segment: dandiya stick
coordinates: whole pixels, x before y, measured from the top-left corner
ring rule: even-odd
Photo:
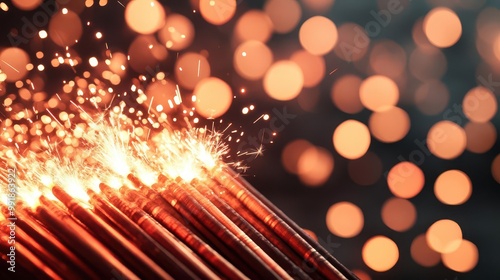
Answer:
[[[101,243],[85,229],[76,222],[67,214],[58,207],[55,203],[43,196],[39,198],[41,205],[36,207],[35,213],[37,218],[69,248],[96,269],[102,278],[110,278],[121,277],[125,279],[139,279],[139,277],[131,271],[112,254],[107,247]]]
[[[172,279],[170,275],[161,268],[133,244],[108,224],[98,217],[92,212],[58,186],[54,186],[52,189],[53,194],[68,208],[69,212],[84,224],[104,243],[131,267],[140,277],[149,278]]]
[[[157,201],[156,199],[158,195],[167,203],[175,208],[175,209],[183,218],[187,220],[187,224],[191,228],[195,228],[198,233],[210,242],[222,255],[231,260],[232,264],[234,265],[252,279],[259,278],[259,277],[248,265],[246,261],[241,255],[231,249],[226,242],[222,242],[216,235],[193,215],[182,203],[178,203],[176,199],[167,192],[158,193],[158,192],[144,185],[140,185],[139,192],[147,198]],[[157,190],[161,188],[161,184],[157,183],[152,186],[152,187]]]
[[[196,254],[183,243],[174,236],[160,224],[140,208],[134,204],[124,200],[117,195],[115,191],[102,182],[99,187],[103,193],[107,196],[108,200],[136,223],[154,239],[174,255],[177,259],[175,264],[184,268],[187,274],[189,279],[200,279],[220,279]]]
[[[291,275],[290,273],[294,274],[294,276],[303,279],[311,279],[308,275],[292,262],[284,253],[280,251],[252,225],[246,220],[234,209],[216,195],[214,191],[208,187],[205,183],[197,179],[193,179],[190,185],[195,186],[190,190],[198,192],[208,199],[214,205],[236,225],[243,231],[277,263]]]
[[[162,193],[167,193],[173,196],[176,200],[184,205],[189,211],[194,216],[222,240],[225,240],[228,245],[234,248],[240,255],[244,256],[249,265],[259,274],[261,278],[272,279],[281,279],[282,277],[275,272],[276,268],[268,266],[269,261],[269,257],[245,234],[231,222],[223,219],[226,218],[222,213],[214,211],[210,212],[202,206],[198,200],[196,199],[182,187],[176,183],[165,183],[166,188]],[[165,181],[168,179],[164,176],[160,174],[159,181]],[[220,221],[227,222],[228,227]],[[262,257],[266,258],[264,261]],[[219,216],[214,216],[214,214]]]
[[[186,227],[174,217],[170,216],[168,212],[164,211],[162,207],[152,201],[145,198],[137,192],[126,187],[121,187],[120,191],[129,201],[134,202],[145,211],[156,219],[161,224],[189,246],[194,251],[218,271],[223,275],[229,279],[246,279],[246,276],[237,269],[216,251],[194,234]]]
[[[17,218],[16,222],[28,235],[34,239],[44,248],[50,252],[58,259],[59,263],[64,263],[71,267],[71,269],[77,272],[83,279],[96,279],[100,277],[86,264],[62,243],[49,231],[34,218],[34,213],[27,207],[20,205],[16,213]]]
[[[280,216],[275,212],[279,211],[275,206],[271,209],[262,201],[267,201],[267,204],[272,205],[266,198],[257,192],[252,186],[233,171],[228,168],[223,167],[221,171],[213,173],[216,180],[237,198],[250,210],[270,227],[286,242],[303,257],[305,261],[313,266],[323,275],[329,279],[359,279],[332,257],[328,259],[334,259],[335,266],[322,254],[325,250],[315,242],[308,243],[305,238],[311,241],[313,240],[303,236],[307,235],[294,223],[288,217],[286,222],[281,218],[286,216],[281,212]],[[289,224],[295,224],[294,228]],[[311,244],[316,244],[314,248]],[[336,268],[342,269],[342,272]],[[321,254],[318,250],[322,250]]]
[[[116,227],[120,228],[124,234],[159,265],[175,278],[190,277],[196,277],[186,273],[187,268],[182,265],[177,265],[179,261],[167,250],[150,236],[139,226],[111,203],[92,190],[88,190],[90,202],[94,207],[94,211],[98,212],[98,215],[106,216]]]
[[[20,242],[16,240],[15,247],[15,258],[16,264],[19,263],[23,265],[19,267],[15,266],[15,272],[12,272],[13,275],[18,273],[22,275],[21,268],[28,270],[32,277],[36,276],[38,279],[59,280],[63,280],[62,276],[58,274],[42,260],[34,254],[25,246]],[[9,252],[11,245],[8,244],[9,236],[2,231],[0,231],[0,249],[4,252]],[[10,256],[4,255],[8,258]]]

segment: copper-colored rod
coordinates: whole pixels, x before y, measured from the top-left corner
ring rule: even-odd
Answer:
[[[327,259],[345,278],[349,279],[360,280],[357,276],[348,269],[334,257],[322,246],[309,235],[303,231],[301,227],[297,225],[294,221],[287,216],[277,207],[264,196],[256,189],[237,173],[231,169],[227,167],[223,167],[223,172],[228,176],[230,180],[239,184],[243,187],[247,189],[259,200],[278,216],[293,229],[309,244]]]
[[[194,186],[193,190],[203,195],[236,225],[244,232],[274,260],[278,264],[284,269],[286,270],[289,275],[303,279],[312,279],[306,273],[292,262],[284,253],[280,251],[264,236],[252,225],[246,220],[233,208],[215,194],[213,190],[208,187],[204,182],[194,179],[190,184]]]
[[[341,272],[299,234],[302,230],[295,230],[279,216],[260,200],[264,198],[261,194],[258,198],[250,190],[251,187],[249,183],[244,184],[240,176],[234,177],[236,174],[229,173],[224,169],[225,172],[215,174],[215,179],[237,198],[251,211],[260,219],[264,222],[295,250],[302,256],[305,262],[310,264],[328,279],[353,279],[358,279],[354,276],[350,277],[352,273],[345,275]],[[340,265],[337,260],[336,264]]]
[[[187,275],[179,278],[187,279],[220,279],[196,254],[149,215],[136,205],[125,200],[118,196],[115,191],[105,184],[101,183],[99,187],[103,193],[107,196],[108,200],[136,223],[153,238],[176,257],[175,261],[177,266],[182,267]]]
[[[60,262],[63,262],[69,265],[81,275],[83,275],[82,278],[93,279],[99,278],[97,274],[77,256],[63,244],[49,231],[36,220],[32,211],[24,207],[20,207],[16,212],[18,219],[16,222],[22,228],[43,247],[50,251]]]
[[[228,244],[223,242],[215,234],[194,216],[192,214],[183,204],[177,202],[177,200],[167,192],[160,193],[160,195],[163,200],[175,208],[182,217],[188,221],[188,226],[191,226],[196,229],[199,234],[206,238],[222,255],[231,260],[232,264],[238,268],[246,275],[252,279],[260,278],[248,265],[246,261],[241,255],[231,249]],[[141,186],[139,190],[146,198],[152,199],[156,198],[159,193],[150,188],[143,186]],[[155,185],[152,187],[156,187],[160,188],[160,184]]]
[[[172,216],[160,206],[152,201],[145,198],[137,192],[126,187],[121,187],[120,191],[128,200],[135,203],[145,211],[156,219],[161,224],[175,235],[218,271],[226,278],[231,279],[244,279],[247,277],[237,269],[216,251],[194,234],[180,222]]]
[[[173,196],[175,200],[184,205],[189,211],[195,217],[222,240],[226,241],[229,246],[234,248],[238,253],[245,258],[249,265],[261,278],[270,279],[280,279],[280,276],[259,257],[256,252],[258,246],[254,245],[252,247],[248,247],[242,240],[249,239],[244,233],[239,236],[234,234],[234,228],[229,229],[208,211],[194,198],[183,188],[175,183],[165,183],[166,188],[161,194],[169,194]],[[163,181],[167,180],[165,176],[160,175],[159,181]]]
[[[31,277],[36,277],[37,279],[58,280],[63,280],[62,276],[58,274],[42,260],[34,254],[25,246],[20,242],[16,240],[15,247],[15,262],[21,264],[19,267],[15,266],[15,272],[5,272],[8,273],[12,273],[13,276],[24,275],[23,271],[19,271],[21,267],[24,269],[28,270]],[[0,231],[0,249],[4,252],[9,252],[12,245],[8,244],[9,236],[2,231]]]
[[[95,236],[103,242],[139,276],[143,278],[162,279],[172,279],[172,277],[147,256],[143,252],[107,223],[93,213],[90,209],[86,208],[57,185],[52,188],[52,193],[68,208],[69,212],[89,228],[93,232]]]
[[[139,279],[139,277],[132,272],[124,265],[110,252],[108,248],[101,243],[85,229],[77,223],[67,214],[58,207],[55,203],[41,195],[40,200],[41,205],[36,208],[36,218],[42,222],[53,233],[69,248],[94,267],[102,278],[112,278],[121,277],[124,279]]]
[[[172,254],[150,236],[139,226],[112,204],[101,196],[93,191],[89,190],[88,193],[90,197],[90,202],[94,207],[94,211],[98,212],[101,215],[105,216],[117,227],[135,244],[145,253],[155,261],[159,265],[168,272],[175,278],[185,277],[190,276],[185,273],[183,269],[188,269],[186,268],[177,266],[173,260],[178,261]]]

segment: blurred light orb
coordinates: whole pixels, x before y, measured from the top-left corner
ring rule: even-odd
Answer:
[[[222,80],[218,78],[213,77],[209,77],[202,80],[197,84],[194,90],[194,94],[196,97],[195,107],[197,112],[202,116],[208,119],[213,119],[219,117],[228,111],[233,99],[233,94],[231,89],[227,83]]]
[[[222,25],[226,23],[231,20],[234,15],[236,11],[237,4],[236,0],[199,0],[199,6],[200,12],[203,18],[208,22],[214,25]]]
[[[262,11],[258,10],[249,10],[242,15],[238,20],[235,27],[234,31],[239,42],[242,42],[252,40],[256,40],[262,42],[267,42],[270,38],[272,34],[273,30],[273,24],[270,18],[267,14]]]
[[[30,59],[27,53],[23,50],[19,48],[15,47],[11,47],[1,50],[0,51],[0,70],[5,75],[2,79],[1,77],[0,80],[4,80],[8,82],[15,82],[24,78],[28,74],[27,66],[30,62]]]
[[[176,95],[176,86],[174,82],[170,80],[158,80],[147,85],[146,92],[147,100],[142,105],[149,108],[149,106],[155,110],[166,113],[170,112],[173,108],[170,107],[170,104],[175,104],[174,99]],[[161,108],[161,110],[157,110],[157,108]]]
[[[167,57],[168,53],[165,47],[157,41],[155,37],[151,35],[138,35],[134,40],[129,47],[128,54],[129,59],[128,62],[133,70],[142,73],[146,73],[151,76],[155,74],[154,72],[159,61],[163,60]]]
[[[403,109],[396,107],[386,107],[386,109],[372,113],[369,120],[369,126],[373,136],[382,142],[389,143],[393,143],[399,141],[404,138],[407,134],[410,128],[410,119],[408,114]]]
[[[141,34],[151,34],[155,32],[161,28],[165,23],[165,11],[162,5],[158,1],[154,0],[133,0],[128,3],[125,9],[125,20],[128,26],[134,31]]]
[[[358,61],[363,58],[368,50],[370,43],[370,39],[366,33],[366,30],[358,24],[350,22],[346,22],[348,23],[344,23],[338,27],[338,46],[334,48],[334,51],[339,58],[345,61],[351,62],[352,61]]]
[[[405,70],[406,66],[407,56],[405,50],[398,44],[393,41],[387,40],[382,40],[375,43],[370,53],[369,61],[371,67],[376,74],[383,75],[394,79],[401,76]]]
[[[500,154],[496,156],[492,162],[491,167],[491,171],[492,175],[496,182],[500,184]]]
[[[277,33],[283,34],[291,32],[298,24],[300,20],[302,15],[302,11],[299,3],[295,0],[268,0],[264,5],[264,10],[270,18],[273,24],[274,30]]]
[[[441,256],[439,253],[430,248],[427,242],[425,234],[421,234],[416,237],[413,241],[410,248],[411,255],[414,261],[420,265],[426,267],[431,267],[436,265],[440,262]]]
[[[351,271],[361,280],[372,280],[372,279],[369,274],[364,271],[357,269],[352,269]]]
[[[309,52],[314,55],[324,55],[331,51],[337,43],[338,37],[338,32],[336,27],[334,23],[329,19],[325,17],[321,16],[314,16],[305,21],[302,25],[299,31],[299,40],[303,48]]]
[[[27,11],[32,10],[38,7],[44,1],[42,0],[12,0],[12,4],[19,9]]]
[[[464,129],[459,126],[455,123],[450,121],[441,121],[433,125],[429,131],[427,137],[427,145],[431,153],[440,158],[449,160],[457,157],[462,154],[466,147],[467,139]]]
[[[444,265],[450,269],[459,272],[464,273],[470,271],[476,267],[479,257],[479,253],[476,245],[471,242],[467,240],[462,240],[459,247],[455,250],[451,252],[442,254],[442,260]]]
[[[302,2],[305,6],[308,9],[314,12],[321,13],[325,13],[333,6],[334,2],[334,0],[302,0]]]
[[[390,239],[384,236],[375,236],[366,241],[362,249],[362,257],[365,264],[373,270],[379,272],[384,272],[390,270],[397,262],[399,258],[399,252],[398,247],[396,243]]]
[[[190,20],[186,17],[182,15],[178,14],[169,14],[165,21],[165,24],[158,32],[159,41],[168,49],[176,51],[182,50],[190,46],[193,41],[195,36],[195,32],[194,27]]]
[[[360,86],[359,92],[361,103],[368,109],[372,111],[380,111],[386,109],[391,106],[395,106],[399,99],[399,90],[397,84],[391,79],[385,76],[379,75],[375,75],[369,77],[362,82]]]
[[[466,94],[463,100],[463,111],[466,116],[472,121],[477,122],[487,122],[491,120],[496,113],[498,108],[496,96],[488,89],[482,86],[480,86],[472,89]]]
[[[357,236],[361,231],[363,227],[364,223],[364,217],[362,212],[360,208],[353,203],[344,201],[333,204],[328,210],[326,216],[326,224],[330,232],[340,237],[347,238],[351,238]]]
[[[294,174],[298,174],[298,163],[300,158],[303,153],[311,147],[314,147],[311,143],[305,140],[301,139],[297,139],[287,144],[284,148],[281,155],[281,160],[284,167],[287,172]]]
[[[420,85],[415,92],[414,101],[419,111],[426,115],[435,115],[443,111],[449,102],[450,96],[449,92],[445,84],[438,80],[429,80]]]
[[[442,253],[450,253],[458,249],[462,241],[462,231],[459,225],[455,222],[446,218],[441,220],[437,221],[430,226],[426,233],[426,239],[429,246],[431,248],[437,252]]]
[[[383,169],[382,163],[379,157],[375,153],[368,151],[365,155],[357,159],[348,162],[348,172],[352,181],[359,185],[364,186],[368,186],[373,184],[377,182],[380,178],[382,174]]]
[[[210,65],[207,59],[203,56],[197,53],[192,52],[188,52],[181,55],[177,60],[175,66],[175,74],[177,82],[183,87],[187,89],[193,89],[200,80],[204,79],[209,77],[211,72]]]
[[[65,47],[74,45],[80,38],[82,34],[83,30],[81,21],[78,15],[74,11],[67,10],[66,14],[61,12],[62,11],[57,12],[52,16],[50,21],[48,30],[48,34],[51,40],[56,44],[61,47]]]
[[[466,149],[471,152],[480,154],[488,151],[495,145],[497,138],[497,132],[495,126],[491,122],[479,123],[474,122],[470,122],[465,125],[464,130],[466,134],[467,140]]]
[[[397,164],[391,168],[387,177],[387,181],[389,189],[396,197],[404,198],[407,199],[415,197],[416,195],[420,193],[424,186],[425,181],[425,177],[422,171],[419,167],[412,163],[407,161],[404,161]]]
[[[333,83],[330,94],[332,100],[335,106],[345,113],[354,114],[358,113],[364,108],[359,96],[359,89],[362,82],[361,78],[355,75],[348,74],[339,78]]]
[[[234,67],[237,73],[244,78],[248,80],[258,80],[264,76],[271,65],[273,61],[273,56],[272,52],[267,45],[259,41],[251,40],[252,41],[247,41],[239,45],[236,49],[234,53],[233,61]]]
[[[459,170],[448,170],[448,171],[441,173],[436,180],[434,186],[434,192],[439,201],[445,204],[450,205],[459,205],[464,203],[468,200],[472,193],[472,185],[471,181],[467,175],[463,172]]]
[[[290,60],[295,62],[299,65],[302,70],[304,77],[304,87],[308,87],[307,88],[316,86],[323,80],[325,73],[326,66],[325,65],[325,61],[323,57],[310,54],[309,52],[303,50],[299,50],[292,54]]]
[[[325,149],[320,147],[315,147],[310,147],[301,154],[297,164],[298,168],[298,174],[301,182],[308,186],[315,187],[323,185],[327,181],[331,174],[334,168],[334,160],[332,156],[329,151]]]
[[[409,65],[410,71],[413,76],[421,81],[436,80],[440,79],[446,71],[447,67],[447,60],[442,51],[434,47],[429,49],[416,48],[410,55]]]
[[[453,46],[460,38],[462,34],[462,26],[459,18],[454,11],[448,8],[442,7],[438,7],[433,9],[428,13],[424,19],[423,26],[424,32],[431,43],[435,46],[441,48],[445,48]]]
[[[112,57],[110,58],[110,62],[109,66],[110,70],[119,75],[122,76],[126,73],[127,63],[127,56],[124,54],[120,52],[114,52]]]
[[[272,98],[277,100],[284,101],[293,99],[299,95],[303,87],[304,81],[304,77],[301,68],[295,62],[287,60],[284,60],[273,63],[264,76],[263,84],[265,92]]]
[[[381,214],[384,224],[394,231],[402,232],[406,231],[412,227],[415,223],[417,216],[417,212],[415,206],[409,201],[405,199],[397,198],[391,198],[386,201],[382,207]]]
[[[365,155],[369,148],[371,142],[370,133],[366,125],[358,121],[350,119],[345,121],[338,126],[335,130],[333,134],[333,144],[336,150],[339,154],[345,158],[350,159],[357,159]]]
[[[493,46],[494,50],[495,57],[500,61],[500,34],[499,34],[496,39]]]

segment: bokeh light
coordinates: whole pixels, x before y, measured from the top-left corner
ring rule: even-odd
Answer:
[[[246,12],[239,18],[234,30],[234,32],[239,42],[242,42],[252,40],[256,40],[262,42],[267,42],[270,38],[272,34],[273,30],[273,24],[269,16],[265,12],[258,10],[250,10]]]
[[[302,0],[302,2],[305,6],[308,9],[315,12],[320,13],[324,13],[328,11],[333,5],[334,4],[334,0]]]
[[[406,58],[407,56],[404,49],[401,46],[394,42],[389,40],[383,40],[374,44],[369,56],[370,65],[373,70],[376,74],[383,75],[395,79],[401,76],[406,67]]]
[[[274,32],[283,34],[291,32],[298,24],[302,15],[302,11],[299,3],[295,0],[267,0],[264,6],[264,10],[270,18],[273,24]],[[288,11],[285,13],[282,11]]]
[[[452,159],[457,157],[462,154],[465,149],[467,140],[465,132],[462,128],[455,123],[450,121],[440,121],[431,127],[428,133],[427,138],[427,144],[429,149],[431,153],[440,158],[445,159]]]
[[[301,44],[303,48],[312,54],[317,55],[325,55],[333,49],[337,42],[338,38],[338,34],[337,29],[334,23],[329,19],[325,17],[321,16],[314,16],[305,21],[302,25],[299,32],[299,39]]]
[[[383,110],[378,111],[371,114],[369,121],[369,127],[372,134],[375,138],[382,142],[391,143],[399,141],[405,137],[408,132],[410,128],[410,119],[408,115],[405,111],[400,108],[396,107],[387,107]]]
[[[416,78],[422,81],[434,80],[439,79],[443,76],[447,69],[448,64],[445,56],[439,49],[435,48],[417,48],[410,54],[409,65],[410,73]]]
[[[375,271],[379,272],[383,272],[388,270],[392,268],[397,262],[399,258],[399,250],[397,244],[392,240],[387,237],[383,236],[375,236],[367,240],[362,249],[362,254],[363,260],[368,267]]]
[[[72,11],[67,10],[65,14],[61,11],[55,13],[51,18],[48,29],[48,34],[50,38],[53,42],[59,46],[64,47],[71,46],[75,44],[80,38],[82,34],[83,30],[82,24],[80,19],[78,15]]]
[[[351,271],[361,280],[370,280],[372,279],[368,273],[364,271],[357,269],[352,269]]]
[[[477,246],[471,242],[467,240],[462,240],[459,247],[455,250],[451,252],[442,254],[442,260],[444,265],[449,268],[455,271],[464,273],[469,271],[473,269],[476,265],[478,261],[479,257]]]
[[[271,51],[268,46],[261,42],[254,40],[250,40],[252,41],[247,41],[239,45],[236,49],[234,53],[233,62],[235,69],[238,74],[246,79],[251,80],[257,80],[262,78],[271,65],[273,61],[273,55]]]
[[[350,238],[355,236],[359,234],[363,228],[364,222],[364,217],[362,212],[360,208],[353,203],[344,201],[333,204],[328,210],[326,216],[326,224],[330,232],[340,237],[346,238]]]
[[[264,77],[263,84],[265,92],[274,99],[284,101],[293,99],[298,96],[302,89],[304,81],[304,77],[301,68],[295,62],[286,60],[276,62],[269,68]]]
[[[435,115],[440,113],[444,110],[448,103],[450,98],[449,92],[445,84],[438,80],[428,80],[423,83],[419,86],[415,92],[414,100],[415,104],[419,110],[424,114],[429,115]]]
[[[304,76],[304,87],[313,87],[318,85],[323,79],[325,74],[325,70],[326,66],[323,57],[313,55],[306,51],[301,50],[293,53],[290,59],[299,65],[301,69]]]
[[[23,49],[12,47],[0,50],[0,68],[2,72],[6,75],[5,80],[8,82],[14,82],[20,80],[26,76],[28,72],[27,66],[30,62],[30,59],[27,53]]]
[[[330,95],[333,102],[337,108],[346,113],[353,114],[360,112],[363,108],[359,95],[359,90],[362,80],[357,75],[345,75],[337,79],[332,85]]]
[[[330,152],[324,148],[311,146],[302,152],[298,160],[297,166],[299,178],[305,185],[313,187],[320,186],[326,182],[330,176],[334,168],[334,160]]]
[[[195,53],[191,52],[187,52],[180,56],[176,61],[175,69],[175,73],[177,80],[181,86],[187,89],[193,89],[199,81],[210,76],[211,71],[209,62],[205,57],[200,54]]]
[[[431,267],[436,265],[440,262],[441,256],[439,253],[430,248],[427,242],[426,235],[422,234],[416,237],[412,242],[410,250],[413,260],[420,265],[426,267]]]
[[[500,184],[500,155],[497,155],[492,162],[491,167],[491,171],[492,175],[496,182]]]
[[[166,48],[156,40],[154,36],[150,35],[138,35],[134,40],[129,47],[128,54],[128,58],[130,65],[132,69],[138,72],[149,72],[154,71],[156,65],[167,57],[168,53]]]
[[[395,231],[402,232],[406,231],[412,227],[415,223],[417,216],[417,212],[415,206],[409,201],[405,199],[397,198],[390,198],[383,204],[381,212],[381,216],[384,224],[390,228]]]
[[[357,159],[363,156],[367,151],[371,143],[371,139],[369,131],[366,125],[358,121],[354,120],[346,120],[338,126],[335,130],[333,134],[333,144],[337,152],[342,156],[348,159]]]
[[[164,25],[158,32],[158,37],[160,42],[166,47],[171,50],[178,51],[186,48],[191,45],[193,41],[195,36],[195,32],[194,27],[190,20],[186,17],[182,15],[178,14],[169,14],[165,21]]]
[[[489,151],[493,147],[496,142],[497,138],[497,132],[495,127],[491,122],[481,123],[470,122],[465,125],[464,130],[466,134],[467,140],[466,149],[471,152],[480,154]]]
[[[431,43],[437,47],[444,48],[450,47],[456,43],[460,38],[462,34],[462,25],[459,18],[454,11],[443,7],[438,7],[440,8],[435,8],[428,13],[425,18],[423,24],[424,31],[428,39]]]
[[[284,148],[281,155],[281,160],[284,167],[287,171],[293,174],[297,174],[298,170],[298,163],[300,158],[303,153],[311,147],[314,147],[311,143],[305,140],[301,139],[297,139],[288,143]]]
[[[431,248],[437,252],[442,253],[450,253],[458,249],[462,241],[462,231],[459,225],[455,222],[446,218],[441,220],[437,221],[430,226],[426,233],[426,239],[429,246]]]
[[[38,7],[44,1],[42,0],[12,0],[12,4],[16,7],[22,10],[32,10]]]
[[[235,13],[237,5],[236,0],[199,0],[199,6],[200,12],[203,18],[208,22],[214,25],[222,25],[226,23],[231,20]]]
[[[436,196],[442,203],[450,205],[457,205],[465,203],[471,195],[472,191],[472,184],[468,176],[463,172],[459,170],[449,170],[439,175],[435,182],[434,187],[434,192]]]
[[[364,28],[357,24],[349,22],[341,24],[338,28],[338,46],[334,48],[335,54],[340,58],[345,61],[357,61],[364,57],[369,47],[370,43],[370,37],[368,37]]]
[[[480,86],[472,89],[465,95],[463,102],[463,111],[466,116],[472,121],[477,122],[488,122],[496,114],[497,110],[497,101],[495,95],[488,89],[484,87]]]
[[[394,81],[389,78],[385,76],[379,75],[374,75],[364,80],[360,86],[359,92],[361,103],[368,109],[374,111],[379,111],[387,108],[388,107],[396,105],[399,99],[399,90],[397,85]]]
[[[408,161],[404,161],[397,164],[391,168],[387,177],[387,181],[389,189],[395,196],[408,199],[414,197],[419,194],[423,187],[425,182],[424,174],[420,168],[414,164]]]
[[[125,20],[128,26],[134,31],[143,34],[151,34],[155,32],[162,27],[165,23],[165,11],[162,5],[158,1],[154,0],[135,0],[128,3],[125,9]]]
[[[229,108],[232,102],[233,98],[232,90],[227,83],[220,79],[213,77],[202,79],[197,85],[194,90],[194,95],[196,98],[195,107],[197,112],[203,117],[211,119],[219,117],[223,115]]]

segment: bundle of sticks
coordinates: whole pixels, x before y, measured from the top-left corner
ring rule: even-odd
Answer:
[[[100,193],[90,189],[86,192],[90,200],[86,204],[65,191],[72,186],[52,186],[52,195],[40,195],[37,205],[29,207],[19,200],[16,205],[15,228],[3,227],[0,233],[0,250],[5,264],[10,258],[8,254],[12,248],[8,241],[15,235],[16,275],[42,279],[358,279],[289,218],[239,175],[226,165],[214,171],[203,170],[209,179],[185,181],[160,174],[153,186],[146,186],[135,174],[127,174],[129,184],[116,188],[103,183],[99,185]],[[2,210],[4,222],[13,220],[6,205]]]

